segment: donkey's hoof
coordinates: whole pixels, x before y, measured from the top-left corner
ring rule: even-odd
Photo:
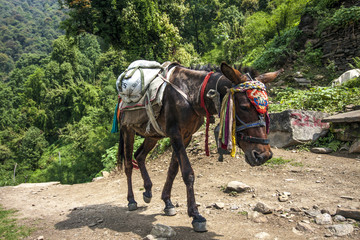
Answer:
[[[176,213],[176,208],[174,207],[170,207],[172,208],[165,208],[164,211],[166,216],[172,216],[176,215],[177,211]]]
[[[199,232],[207,232],[206,225],[206,221],[204,222],[195,222],[193,221],[192,223],[194,231]]]
[[[144,192],[143,195],[143,199],[145,203],[150,203],[152,198],[152,194],[150,193],[151,194],[146,194],[146,192]]]
[[[137,203],[136,202],[134,203],[129,203],[128,206],[128,210],[131,211],[137,210]]]

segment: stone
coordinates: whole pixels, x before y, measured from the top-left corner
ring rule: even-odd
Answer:
[[[255,234],[254,238],[255,237],[257,239],[266,239],[270,238],[270,235],[268,233],[264,232],[262,232]]]
[[[102,171],[102,175],[104,178],[108,178],[110,175],[111,174],[107,171]]]
[[[314,153],[323,154],[327,154],[332,152],[334,151],[330,148],[322,147],[314,147],[316,148],[311,148],[310,151]]]
[[[317,215],[321,214],[321,211],[317,209],[312,209],[308,210],[303,211],[308,215],[312,217],[316,217]]]
[[[355,141],[354,141],[350,147],[349,152],[352,153],[360,153],[360,139],[359,139]]]
[[[152,235],[156,238],[170,238],[176,235],[176,233],[171,227],[161,224],[156,224],[152,229],[150,235]]]
[[[344,73],[338,78],[332,81],[332,87],[339,86],[352,79],[360,76],[360,69],[354,69],[347,71]]]
[[[312,141],[316,141],[319,137],[323,136],[327,133],[330,126],[329,123],[323,123],[322,120],[325,117],[329,116],[329,114],[320,112],[313,111],[291,110],[287,110],[279,113],[270,113],[270,132],[268,138],[272,147],[276,147],[281,148],[288,147]]]
[[[36,239],[39,240],[44,240],[44,236],[40,236]]]
[[[296,78],[295,76],[294,80],[301,86],[306,86],[311,85],[311,80],[309,80],[305,78]]]
[[[232,205],[230,208],[230,210],[238,210],[239,208],[240,207],[236,205]]]
[[[288,195],[287,195],[283,193],[278,196],[278,199],[280,202],[284,202],[288,201],[289,198]]]
[[[347,218],[350,218],[356,220],[360,220],[360,210],[347,209],[343,209],[339,208],[340,209],[337,209],[336,213],[337,215],[341,215]]]
[[[335,215],[334,220],[336,222],[345,222],[346,220],[346,218],[344,216],[340,215]]]
[[[251,189],[251,187],[241,182],[237,181],[232,181],[227,184],[227,186],[226,191],[229,192],[235,191],[239,193],[242,192],[246,191],[250,191]]]
[[[225,206],[226,205],[222,202],[216,202],[216,204],[215,202],[213,206],[217,209],[223,209]]]
[[[95,177],[97,178],[93,178],[92,181],[93,182],[99,181],[100,180],[105,178],[103,177]]]
[[[251,220],[256,223],[266,223],[268,221],[267,218],[260,213],[255,211],[251,211],[247,212],[247,218]]]
[[[353,226],[350,224],[337,224],[335,225],[331,225],[327,228],[336,236],[345,236],[352,233],[354,230]]]
[[[269,214],[273,212],[272,211],[266,204],[259,202],[258,202],[255,207],[254,210],[255,211],[265,214]]]
[[[289,209],[293,212],[295,212],[298,213],[303,211],[298,207],[293,207]]]
[[[298,222],[295,228],[297,230],[303,232],[313,232],[315,231],[313,227],[311,227],[311,225],[307,223],[302,222]]]
[[[328,225],[332,224],[332,219],[330,214],[326,213],[322,214],[320,214],[315,217],[315,220],[316,224],[321,225]]]
[[[146,236],[143,240],[158,240],[152,235],[150,234]]]

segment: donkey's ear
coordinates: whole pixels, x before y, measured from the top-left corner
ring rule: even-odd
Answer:
[[[255,78],[257,80],[264,83],[264,84],[271,83],[280,73],[284,72],[284,69],[281,69],[275,72],[271,72],[263,74]]]
[[[221,68],[221,72],[230,80],[236,85],[239,84],[245,81],[242,78],[242,77],[241,73],[237,70],[229,66],[227,63],[223,62],[222,61],[220,68]]]

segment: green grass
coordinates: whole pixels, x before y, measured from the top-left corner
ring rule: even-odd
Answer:
[[[293,160],[284,159],[281,157],[276,157],[278,158],[273,158],[267,161],[264,165],[269,166],[274,166],[283,165],[292,161]]]
[[[0,239],[13,240],[20,239],[30,235],[31,231],[31,229],[27,227],[23,226],[19,226],[16,222],[16,219],[12,216],[17,212],[14,210],[5,210],[1,205],[0,208]]]

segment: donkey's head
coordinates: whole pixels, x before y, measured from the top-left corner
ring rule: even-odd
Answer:
[[[237,70],[222,62],[221,67],[222,72],[234,85],[228,92],[223,99],[221,111],[220,132],[219,142],[234,154],[234,144],[238,145],[244,152],[246,162],[252,166],[257,166],[263,164],[272,157],[272,153],[267,136],[269,128],[269,117],[267,112],[268,100],[264,82],[271,82],[279,73],[269,73],[261,75],[259,80],[254,80],[249,76],[243,75]]]

